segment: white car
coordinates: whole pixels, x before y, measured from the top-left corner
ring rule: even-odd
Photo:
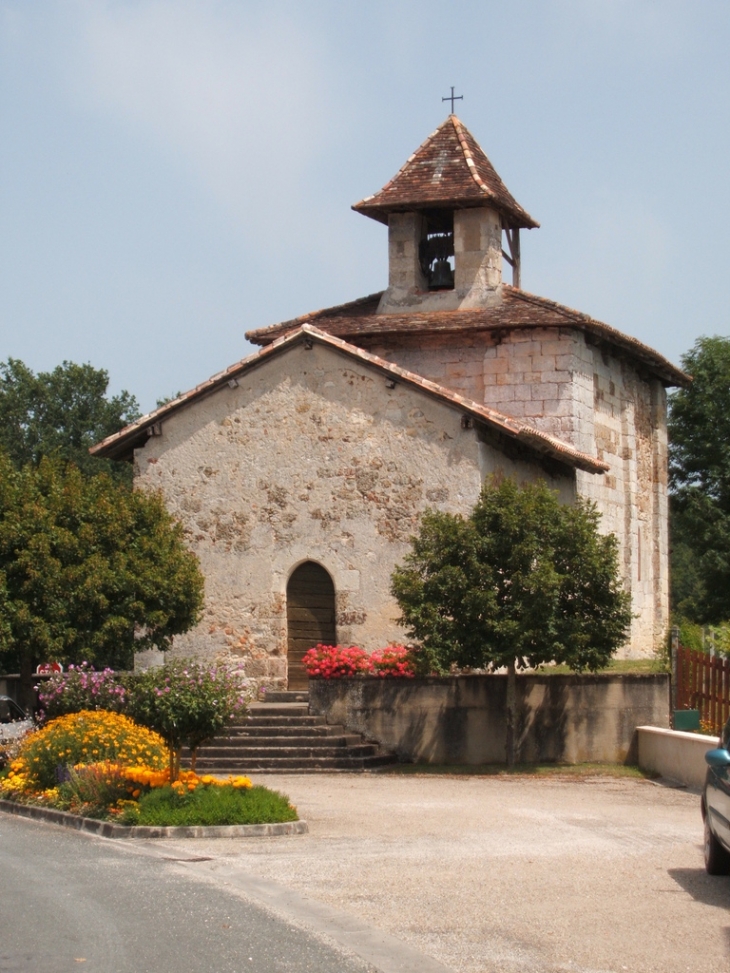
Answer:
[[[4,746],[17,740],[34,728],[34,723],[16,702],[7,696],[0,696],[0,766],[2,766]]]

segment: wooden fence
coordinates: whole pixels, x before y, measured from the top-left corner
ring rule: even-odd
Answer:
[[[730,659],[712,656],[707,653],[679,646],[676,650],[676,709],[697,709],[700,713],[700,719],[711,731],[719,734],[730,715]]]

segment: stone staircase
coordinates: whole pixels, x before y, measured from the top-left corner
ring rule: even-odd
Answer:
[[[222,775],[263,772],[268,773],[303,773],[361,771],[373,769],[398,761],[395,755],[382,751],[377,744],[368,743],[358,734],[350,732],[342,726],[327,725],[324,717],[309,715],[308,694],[304,692],[273,692],[268,694],[266,702],[251,704],[245,720],[228,728],[226,732],[199,749],[196,769],[198,773]],[[189,766],[189,755],[183,754],[183,764]]]

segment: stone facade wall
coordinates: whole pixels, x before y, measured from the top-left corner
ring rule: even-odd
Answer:
[[[454,212],[455,290],[460,299],[460,307],[466,308],[482,306],[492,300],[495,290],[502,283],[502,227],[500,215],[491,208],[481,207],[458,210]]]
[[[596,502],[603,515],[605,528],[616,533],[620,541],[623,573],[632,594],[634,611],[629,656],[647,654],[663,642],[669,622],[669,555],[668,530],[666,392],[659,380],[639,375],[630,363],[601,353],[592,347],[594,436],[596,456],[610,464],[610,472],[600,479],[578,474],[579,492]]]
[[[660,381],[639,370],[634,363],[589,342],[579,329],[528,329],[507,331],[497,338],[492,334],[400,338],[386,344],[370,339],[368,350],[488,406],[531,423],[540,429],[611,465],[605,475],[577,473],[577,492],[597,503],[604,531],[616,533],[620,544],[623,575],[636,614],[629,641],[621,654],[627,657],[649,656],[664,638],[668,622],[668,563],[666,393]]]
[[[661,382],[639,369],[635,363],[603,346],[594,344],[579,330],[530,330],[507,333],[501,343],[487,350],[484,361],[484,400],[490,405],[527,421],[609,464],[610,470],[601,477],[581,472],[577,474],[578,493],[596,503],[602,515],[602,528],[617,535],[625,584],[631,595],[635,614],[630,639],[622,654],[626,657],[649,656],[663,641],[669,619],[666,394]]]
[[[389,591],[391,572],[407,551],[421,512],[428,507],[467,514],[474,507],[484,476],[499,471],[523,481],[543,475],[536,463],[511,461],[480,440],[476,429],[462,429],[460,411],[400,382],[390,390],[382,373],[339,352],[316,343],[308,351],[303,344],[290,347],[244,375],[236,388],[225,387],[172,414],[136,454],[137,485],[162,491],[170,511],[182,520],[188,541],[200,559],[206,581],[205,616],[195,630],[175,640],[174,651],[187,655],[238,655],[248,675],[265,685],[282,686],[286,679],[286,585],[291,572],[306,559],[316,561],[328,570],[335,584],[338,641],[371,650],[402,639],[397,606]],[[567,501],[574,495],[575,476],[569,473],[553,482]]]
[[[473,335],[400,337],[388,334],[387,343],[381,338],[364,338],[358,340],[358,345],[375,355],[431,380],[476,402],[484,402],[484,362],[488,349],[494,346],[494,339],[485,331]]]

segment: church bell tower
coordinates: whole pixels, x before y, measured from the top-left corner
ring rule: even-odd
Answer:
[[[389,282],[377,313],[397,313],[487,307],[500,301],[503,257],[513,266],[513,285],[520,287],[519,229],[540,226],[513,198],[480,147],[457,117],[452,113],[407,161],[397,174],[377,193],[353,205],[353,209],[389,226]],[[503,248],[503,232],[506,236],[507,252]]]

